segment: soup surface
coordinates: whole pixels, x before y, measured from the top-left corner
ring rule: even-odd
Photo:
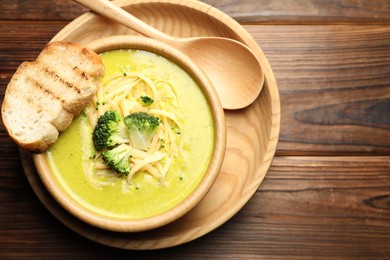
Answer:
[[[201,180],[207,168],[211,156],[214,139],[214,128],[211,113],[206,99],[201,90],[192,77],[176,64],[165,58],[146,51],[134,50],[120,50],[100,54],[106,69],[105,79],[116,73],[122,73],[123,68],[128,68],[133,72],[141,73],[145,75],[156,73],[163,75],[174,89],[177,97],[178,108],[183,116],[182,121],[184,144],[183,158],[174,158],[163,183],[148,174],[142,172],[135,174],[127,188],[123,190],[123,181],[119,179],[108,185],[100,187],[92,184],[87,178],[86,171],[92,164],[88,158],[94,153],[91,138],[92,129],[84,115],[78,116],[67,130],[61,134],[58,140],[47,152],[48,161],[58,181],[70,196],[84,207],[98,214],[120,219],[136,219],[153,216],[164,212],[178,204],[194,190]]]

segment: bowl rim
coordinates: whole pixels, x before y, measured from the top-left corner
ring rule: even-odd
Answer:
[[[60,205],[73,215],[83,221],[89,224],[106,230],[120,232],[137,232],[149,230],[163,226],[176,220],[184,215],[199,203],[211,188],[218,176],[224,159],[226,146],[226,129],[224,112],[218,96],[213,86],[201,69],[190,60],[186,55],[164,43],[156,40],[139,36],[129,35],[118,35],[114,36],[104,37],[86,44],[86,46],[99,54],[108,51],[122,49],[136,49],[149,51],[167,58],[174,62],[186,71],[197,82],[208,102],[211,113],[214,123],[214,144],[208,167],[202,179],[195,189],[182,201],[165,212],[146,218],[132,220],[126,219],[119,219],[99,214],[86,209],[70,196],[65,190],[57,181],[55,175],[51,173],[51,169],[47,160],[46,153],[37,154],[33,154],[33,161],[39,176],[43,183],[49,192]]]

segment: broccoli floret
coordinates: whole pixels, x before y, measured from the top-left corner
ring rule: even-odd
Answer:
[[[144,105],[144,106],[148,106],[147,107],[153,104],[154,101],[155,100],[148,96],[141,96],[140,98],[142,102]]]
[[[113,169],[117,172],[120,173],[127,175],[130,173],[130,161],[129,163],[131,156],[129,146],[125,144],[122,144],[118,146],[109,150],[102,152],[102,156],[105,162],[106,161],[107,165]]]
[[[97,151],[99,151],[107,147],[112,147],[118,144],[124,143],[124,142],[128,141],[128,135],[126,127],[121,116],[118,111],[113,110],[109,110],[100,116],[94,129],[92,136],[94,145]]]
[[[153,137],[156,132],[161,121],[158,117],[156,117],[144,112],[136,112],[129,115],[124,118],[124,122],[129,130],[129,137],[132,145],[135,148],[143,150],[147,150],[150,144]]]

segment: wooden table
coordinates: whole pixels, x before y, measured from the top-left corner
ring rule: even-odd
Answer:
[[[194,241],[176,247],[154,251],[132,251],[115,249],[92,242],[70,230],[51,215],[38,199],[26,179],[21,165],[17,146],[10,139],[1,123],[0,132],[0,259],[19,258],[80,258],[157,257],[175,259],[199,259],[203,258],[238,259],[297,257],[317,258],[322,257],[355,258],[390,258],[390,2],[386,0],[310,0],[304,1],[282,0],[206,0],[205,2],[218,8],[238,20],[260,45],[272,66],[279,87],[282,113],[280,137],[275,158],[265,179],[247,205],[229,221],[212,232]],[[22,61],[35,59],[42,48],[62,27],[87,10],[69,0],[55,1],[0,0],[0,101],[2,101],[6,87],[13,73]]]

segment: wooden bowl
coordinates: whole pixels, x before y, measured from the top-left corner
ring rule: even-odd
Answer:
[[[224,158],[226,139],[226,132],[224,114],[219,98],[211,83],[203,73],[189,58],[178,51],[165,44],[158,41],[142,37],[134,36],[122,36],[103,37],[88,44],[91,49],[98,53],[102,53],[107,51],[123,49],[132,49],[143,50],[151,52],[169,59],[188,72],[201,88],[208,102],[214,122],[214,145],[210,162],[202,180],[196,188],[183,201],[164,212],[150,217],[139,219],[123,219],[105,215],[102,213],[97,213],[87,209],[69,195],[57,179],[50,166],[46,154],[41,154],[34,155],[33,159],[39,175],[42,181],[50,193],[58,202],[62,207],[81,220],[99,228],[112,231],[123,232],[135,232],[148,230],[163,226],[178,219],[189,211],[205,196],[212,186],[218,175]]]

